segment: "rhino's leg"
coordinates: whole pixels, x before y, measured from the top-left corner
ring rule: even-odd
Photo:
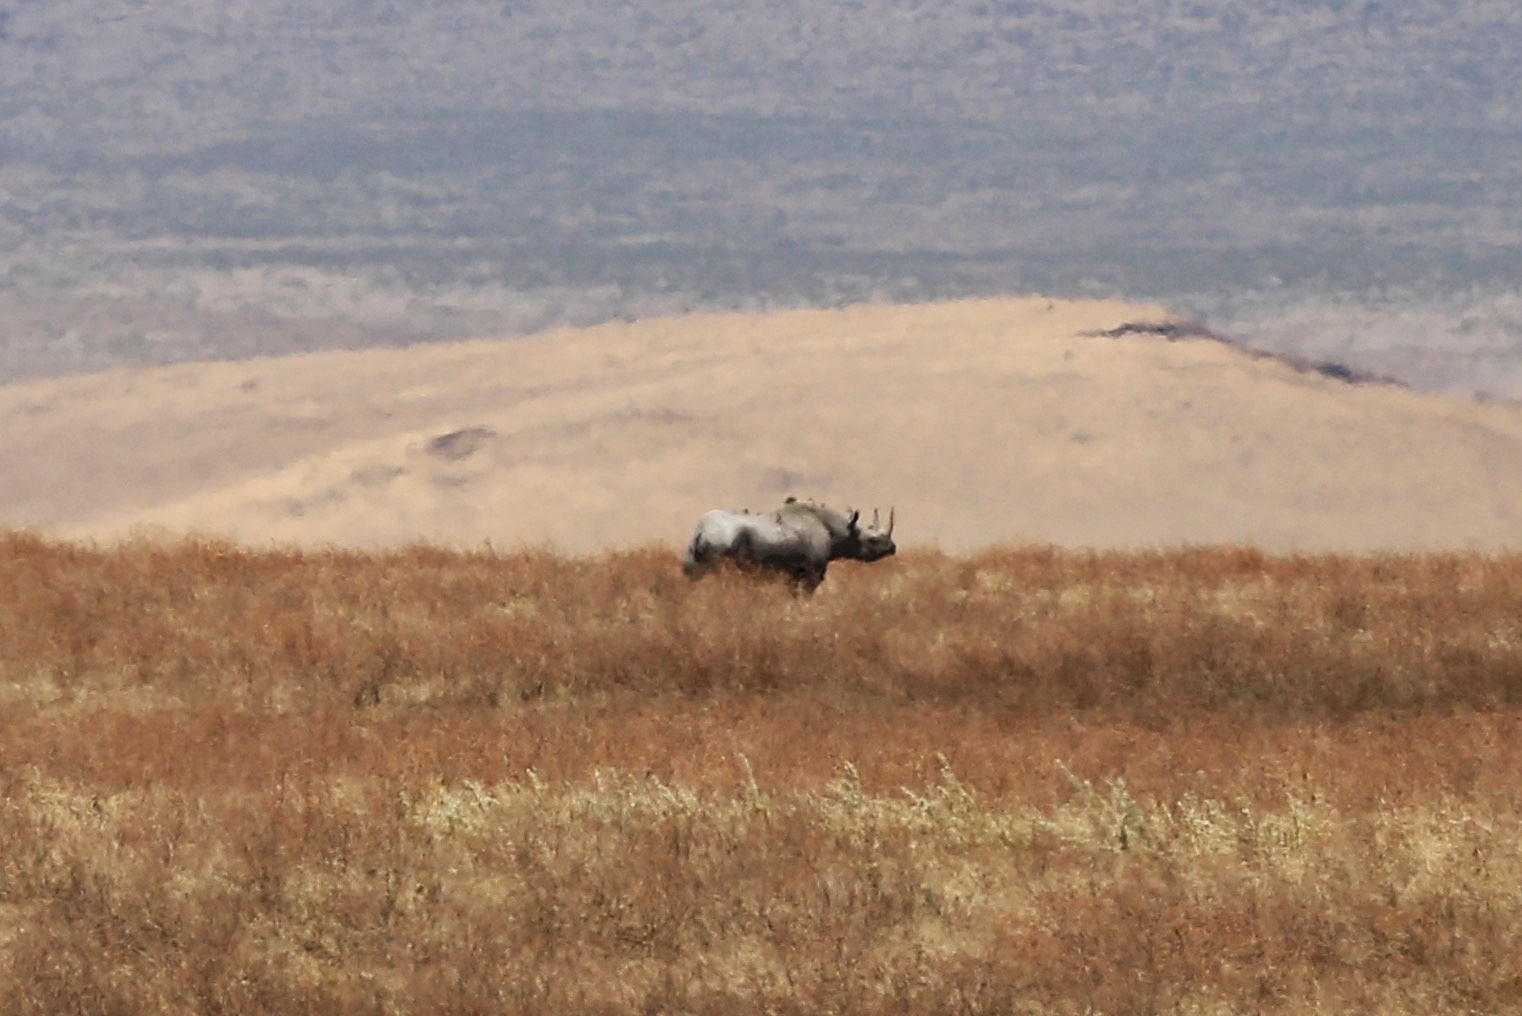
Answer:
[[[752,534],[745,529],[736,534],[729,552],[731,559],[741,567],[746,569],[753,568],[757,562],[757,556],[753,545]]]
[[[696,580],[711,571],[714,565],[715,550],[700,530],[692,539],[683,558],[683,572],[691,580]]]
[[[824,579],[825,567],[804,563],[799,566],[793,573],[793,590],[796,595],[812,596]]]

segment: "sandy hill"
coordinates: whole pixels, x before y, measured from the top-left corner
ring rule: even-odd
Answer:
[[[1355,384],[1200,337],[1094,333],[1171,320],[1164,308],[1114,303],[1006,299],[763,314],[695,315],[492,341],[122,371],[0,388],[0,524],[108,540],[137,530],[220,533],[243,541],[367,546],[426,540],[454,545],[543,543],[578,552],[652,541],[683,542],[699,513],[713,505],[767,507],[791,492],[864,508],[897,506],[900,542],[962,550],[994,542],[1036,541],[1105,547],[1237,541],[1279,550],[1457,547],[1522,545],[1522,408],[1423,395],[1385,384]]]

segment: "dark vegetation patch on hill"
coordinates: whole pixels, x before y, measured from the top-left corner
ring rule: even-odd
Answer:
[[[1153,336],[1171,342],[1189,339],[1199,339],[1223,343],[1257,358],[1269,359],[1286,364],[1303,373],[1313,373],[1350,384],[1382,384],[1408,387],[1394,378],[1355,368],[1337,360],[1319,359],[1292,354],[1254,349],[1239,340],[1228,337],[1198,322],[1186,320],[1159,322],[1129,322],[1107,329],[1086,333],[1092,337],[1117,338],[1132,336]]]

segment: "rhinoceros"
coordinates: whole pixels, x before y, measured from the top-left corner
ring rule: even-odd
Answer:
[[[725,560],[746,568],[788,575],[796,590],[810,595],[824,579],[829,561],[845,558],[871,563],[896,553],[893,539],[894,511],[891,507],[887,529],[880,528],[876,509],[870,527],[860,528],[858,511],[841,512],[814,501],[790,498],[778,509],[765,513],[714,509],[701,517],[683,559],[684,572],[695,579]]]

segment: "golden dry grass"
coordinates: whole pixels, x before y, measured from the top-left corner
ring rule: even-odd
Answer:
[[[90,548],[10,534],[0,549],[0,1012],[737,1012],[819,1013],[1505,1012],[1522,1010],[1518,785],[1522,785],[1522,558],[1471,555],[1277,557],[1231,547],[1143,555],[1004,548],[961,558],[922,551],[871,566],[840,565],[811,601],[732,574],[689,586],[666,548],[593,558],[416,547],[381,553],[247,550],[205,541]]]

